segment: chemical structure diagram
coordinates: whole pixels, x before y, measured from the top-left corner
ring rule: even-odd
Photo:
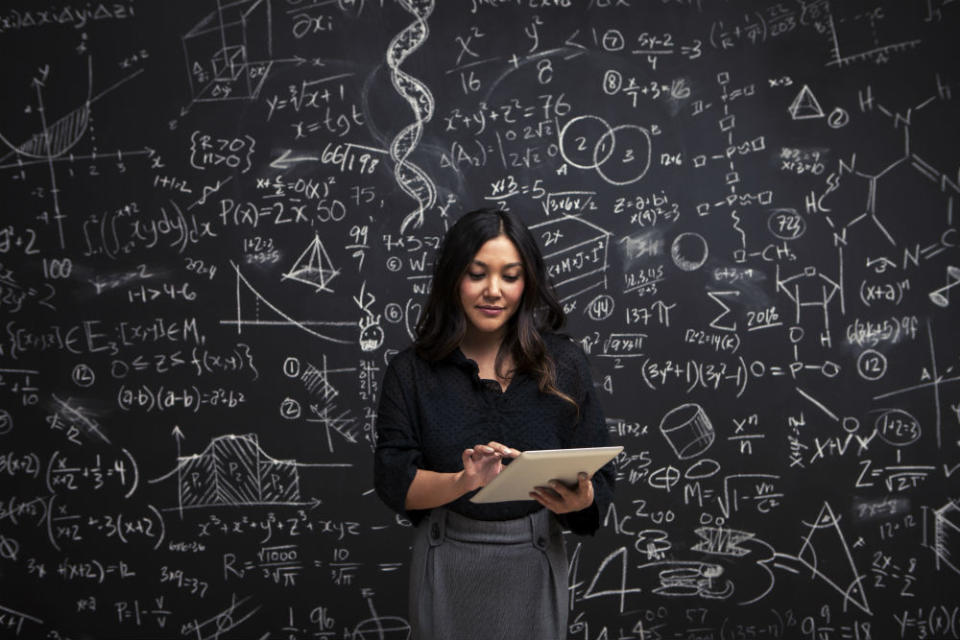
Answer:
[[[891,175],[901,167],[913,170],[933,184],[936,189],[945,194],[944,210],[946,226],[951,226],[953,222],[953,211],[955,196],[960,193],[960,178],[951,178],[946,172],[932,164],[921,155],[912,139],[911,134],[915,120],[923,116],[925,109],[937,102],[952,102],[952,90],[937,73],[935,77],[935,89],[932,93],[901,111],[888,107],[876,97],[870,84],[858,91],[859,112],[880,114],[900,137],[901,145],[894,158],[878,169],[868,170],[858,168],[856,153],[847,160],[841,159],[837,171],[828,176],[826,189],[820,194],[811,192],[805,200],[806,213],[824,213],[824,219],[834,232],[834,242],[847,244],[847,231],[862,222],[872,223],[895,248],[899,243],[895,233],[890,231],[883,220],[893,213],[884,211],[883,198],[878,196],[881,192],[881,179]],[[840,222],[826,204],[827,196],[839,189],[847,175],[866,181],[867,193],[862,212],[846,222]],[[934,256],[942,251],[931,248]]]
[[[870,152],[859,159],[856,152],[838,159],[835,170],[827,173],[822,191],[811,190],[804,198],[804,211],[809,216],[821,216],[829,229],[838,257],[837,275],[829,278],[810,265],[793,275],[783,276],[777,263],[776,287],[794,303],[798,323],[802,307],[816,307],[822,311],[825,330],[820,342],[830,346],[828,303],[836,296],[842,315],[846,315],[850,294],[844,278],[844,249],[850,247],[855,235],[847,232],[871,229],[895,251],[891,256],[867,256],[864,266],[870,274],[879,275],[921,264],[960,244],[960,238],[954,226],[954,203],[960,191],[960,178],[953,178],[926,158],[915,131],[922,120],[938,117],[931,109],[936,104],[949,109],[953,98],[950,86],[936,73],[931,92],[905,108],[889,108],[869,84],[857,91],[858,113],[874,125],[878,118],[891,132],[889,144],[882,139],[883,127],[874,143],[884,147],[882,153]],[[824,113],[812,92],[805,85],[788,111],[797,120],[802,104],[817,106],[803,112],[805,118],[827,118],[830,129],[842,129],[853,120],[839,107],[833,111],[843,113],[844,118],[830,120]],[[945,229],[939,236],[921,239],[913,236],[913,215],[941,216]],[[861,287],[858,297],[866,308],[879,297],[900,301],[910,285],[902,280],[889,290]],[[950,273],[957,274],[957,267],[947,267],[947,285],[929,292],[929,300],[941,308],[949,305]],[[821,295],[815,300],[803,299],[796,281],[815,277]],[[939,200],[942,205],[914,212],[917,203]],[[930,199],[931,190],[938,195]]]

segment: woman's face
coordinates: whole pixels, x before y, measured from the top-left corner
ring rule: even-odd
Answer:
[[[461,304],[468,322],[467,332],[497,333],[502,337],[508,320],[514,315],[519,307],[524,288],[524,274],[521,256],[512,241],[505,235],[500,235],[485,242],[468,265],[467,271],[460,281],[459,291]]]

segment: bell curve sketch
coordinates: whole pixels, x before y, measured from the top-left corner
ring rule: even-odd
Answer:
[[[256,434],[232,435],[214,437],[200,454],[178,455],[176,466],[166,474],[147,481],[151,484],[161,483],[175,476],[177,481],[177,506],[164,509],[170,511],[215,507],[260,506],[316,506],[320,504],[319,498],[303,500],[300,488],[301,470],[308,468],[350,468],[353,463],[301,463],[294,460],[275,459],[264,451]],[[177,435],[178,452],[182,437]]]

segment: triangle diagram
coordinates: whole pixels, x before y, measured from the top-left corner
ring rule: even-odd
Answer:
[[[319,237],[315,234],[314,239],[300,255],[291,269],[283,275],[283,279],[292,279],[315,287],[318,292],[323,291],[332,292],[332,289],[328,288],[328,283],[340,273],[338,269],[335,269]]]
[[[796,558],[810,570],[813,577],[819,577],[844,598],[844,611],[849,603],[866,613],[871,614],[863,585],[864,576],[859,573],[852,557],[849,546],[839,526],[839,520],[828,503],[824,502],[814,523],[804,523],[808,528],[808,532],[804,539]]]
[[[813,93],[807,85],[804,85],[791,104],[788,110],[794,120],[823,118],[825,115],[818,101]]]

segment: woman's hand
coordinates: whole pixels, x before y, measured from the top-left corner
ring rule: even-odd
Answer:
[[[521,452],[497,442],[492,441],[485,445],[479,444],[472,448],[465,449],[462,454],[463,469],[457,481],[465,493],[487,485],[503,469],[502,458],[516,458]]]
[[[557,480],[553,480],[549,483],[549,487],[537,487],[529,494],[532,498],[549,510],[557,514],[563,514],[578,511],[588,507],[594,502],[594,491],[590,476],[581,472],[578,476],[578,484],[572,488]]]
[[[437,472],[424,469],[417,469],[416,474],[408,489],[405,501],[405,508],[409,510],[419,510],[430,509],[448,504],[456,500],[465,494],[483,486],[495,477],[503,469],[502,458],[516,458],[521,452],[492,441],[485,445],[479,444],[472,448],[465,449],[462,454],[463,470],[456,472]]]

